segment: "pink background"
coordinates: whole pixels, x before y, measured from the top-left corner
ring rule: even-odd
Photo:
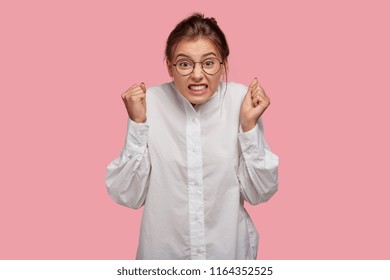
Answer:
[[[273,102],[264,116],[265,134],[272,148],[280,157],[280,192],[266,204],[248,208],[261,235],[259,259],[390,259],[389,196],[389,150],[390,136],[388,132],[390,91],[389,80],[390,66],[389,1],[219,1],[147,1],[47,1],[2,1],[0,5],[0,60],[1,124],[0,259],[134,259],[142,210],[136,211],[116,205],[105,192],[105,166],[119,154],[124,142],[127,115],[119,95],[133,83],[144,81],[148,87],[170,80],[163,62],[164,41],[176,23],[195,10],[216,18],[227,36],[231,50],[229,80],[249,84],[256,75]]]

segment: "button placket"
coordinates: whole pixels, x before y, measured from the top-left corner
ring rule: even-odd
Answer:
[[[191,108],[186,107],[187,121],[186,137],[187,143],[187,164],[188,186],[189,212],[190,237],[191,243],[191,251],[192,259],[205,259],[205,247],[204,224],[204,204],[202,180],[203,173],[202,166],[201,130],[200,123],[197,112],[196,112]]]

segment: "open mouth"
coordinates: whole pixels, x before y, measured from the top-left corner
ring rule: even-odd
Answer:
[[[197,94],[201,94],[205,92],[206,92],[206,91],[208,87],[208,85],[204,84],[192,84],[187,87],[194,93]]]

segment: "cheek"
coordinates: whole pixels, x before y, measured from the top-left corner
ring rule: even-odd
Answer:
[[[174,74],[173,79],[175,84],[177,88],[183,89],[187,88],[187,84],[185,79],[181,76],[179,77],[175,75]]]
[[[212,77],[214,78],[210,81],[210,83],[215,90],[218,86],[221,79],[221,75],[220,75],[216,77]]]

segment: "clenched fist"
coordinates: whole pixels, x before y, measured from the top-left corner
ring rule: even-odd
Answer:
[[[121,95],[122,99],[124,102],[128,115],[130,119],[137,123],[144,123],[146,120],[146,88],[143,82],[139,85],[135,84],[133,85]]]
[[[251,130],[255,126],[257,122],[260,117],[268,107],[270,105],[270,101],[269,97],[265,93],[265,92],[260,85],[256,77],[250,85],[241,105],[240,116],[240,120],[241,126],[244,132]]]

